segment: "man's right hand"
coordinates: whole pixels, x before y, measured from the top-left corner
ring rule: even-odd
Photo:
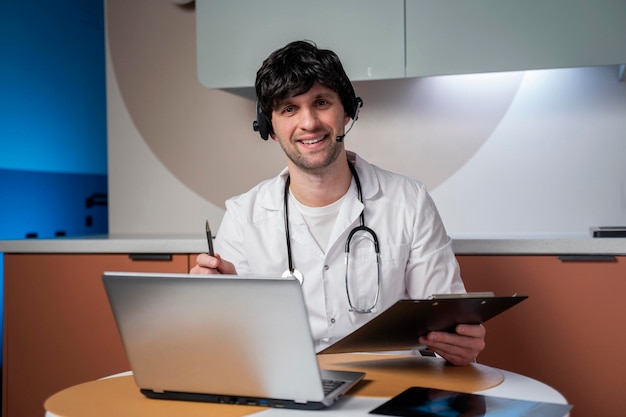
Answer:
[[[234,264],[223,259],[216,252],[215,256],[211,256],[206,253],[200,253],[196,259],[196,265],[189,272],[193,274],[227,274],[236,275],[237,273]]]

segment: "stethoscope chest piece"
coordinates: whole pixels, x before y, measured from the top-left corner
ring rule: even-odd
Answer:
[[[293,271],[287,270],[282,274],[283,279],[284,278],[288,278],[292,277],[298,280],[301,286],[303,283],[304,278],[302,273],[299,270],[295,269],[291,270]]]

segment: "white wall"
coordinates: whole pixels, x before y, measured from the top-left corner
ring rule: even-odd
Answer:
[[[575,235],[586,236],[591,225],[626,225],[626,83],[617,81],[615,67],[589,68],[536,71],[526,72],[516,96],[507,112],[483,146],[466,165],[432,192],[449,230],[452,234],[480,235]]]

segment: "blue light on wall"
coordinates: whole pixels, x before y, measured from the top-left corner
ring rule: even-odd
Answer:
[[[0,239],[48,238],[108,233],[106,201],[107,187],[106,111],[104,0],[67,0],[59,2],[45,0],[13,1],[0,0],[0,158]],[[0,253],[0,285],[3,280],[3,257]],[[2,312],[2,291],[0,291],[0,320]]]
[[[38,171],[107,174],[106,145],[106,105],[104,23],[104,0],[67,0],[60,2],[41,0],[30,0],[25,2],[0,0],[0,51],[2,58],[0,69],[0,168]]]
[[[107,207],[99,203],[106,203],[107,179],[105,175],[56,173],[0,169],[0,190],[9,197],[4,200],[0,209],[0,229],[3,235],[1,239],[48,238],[67,236],[78,236],[94,234],[106,234],[108,230]]]

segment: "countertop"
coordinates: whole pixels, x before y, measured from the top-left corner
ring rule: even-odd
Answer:
[[[160,253],[181,254],[207,252],[206,237],[199,235],[161,235],[139,236],[118,236],[106,235],[72,238],[5,240],[0,242],[0,252],[9,253],[145,253],[156,254]],[[453,237],[453,248],[457,255],[486,255],[490,254],[505,255],[626,255],[626,238],[596,238],[581,236],[538,237],[495,237],[491,238],[479,237]]]

